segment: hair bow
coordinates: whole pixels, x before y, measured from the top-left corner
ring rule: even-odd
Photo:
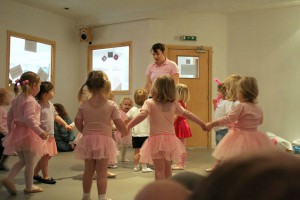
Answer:
[[[223,83],[216,77],[214,77],[214,81],[218,84],[216,85],[219,85]]]
[[[22,82],[22,86],[23,84],[24,86],[29,84],[29,80],[25,80]]]

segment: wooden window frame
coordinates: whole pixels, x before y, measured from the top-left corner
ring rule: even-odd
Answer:
[[[92,66],[93,64],[93,50],[102,49],[107,49],[119,47],[128,46],[129,48],[129,57],[128,78],[128,90],[113,90],[112,93],[115,94],[119,95],[119,94],[123,95],[127,94],[131,94],[132,86],[132,79],[131,81],[132,73],[132,42],[130,41],[125,41],[127,42],[123,42],[106,44],[92,45],[88,47],[88,64],[87,71],[89,72],[93,70]],[[112,81],[110,78],[110,77],[108,78]]]
[[[46,39],[34,36],[16,32],[12,31],[7,31],[7,47],[6,66],[6,86],[9,87],[9,82],[10,64],[10,57],[11,43],[10,41],[11,37],[15,37],[27,40],[34,41],[40,43],[46,44],[51,46],[51,70],[50,68],[51,73],[50,80],[53,85],[55,85],[55,64],[56,56],[55,58],[56,46],[56,42],[51,40]]]

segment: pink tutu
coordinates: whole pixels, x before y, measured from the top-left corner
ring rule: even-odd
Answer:
[[[41,137],[34,132],[29,127],[24,124],[20,123],[19,123],[11,125],[13,126],[10,133],[6,135],[3,144],[4,148],[5,146],[4,153],[4,154],[9,155],[13,154],[14,152],[27,151],[34,152],[38,158],[39,157],[40,157],[46,154],[47,154],[47,150],[46,145],[47,141],[42,139]]]
[[[118,155],[117,145],[111,136],[102,135],[100,134],[95,133],[93,134],[82,134],[83,136],[78,142],[74,151],[75,153],[75,158],[78,159],[82,160],[89,159],[97,159],[97,160],[105,158],[109,158],[109,163],[115,163],[115,161]]]
[[[53,156],[57,154],[58,154],[57,149],[56,142],[54,137],[49,137],[46,144],[47,152],[48,155],[52,157]]]
[[[128,147],[132,146],[132,137],[131,133],[130,133],[124,137],[122,137],[120,132],[118,131],[117,131],[113,133],[114,135],[115,140],[119,148],[120,147]]]
[[[263,152],[261,151],[266,151],[275,150],[276,148],[275,146],[269,138],[263,133],[259,131],[254,131],[242,130],[235,128],[230,128],[229,131],[217,146],[215,150],[212,155],[217,159],[220,160],[228,160],[236,157],[242,155],[256,151]]]
[[[183,120],[179,122],[175,122],[175,124],[174,124],[176,136],[181,139],[183,138],[187,138],[192,137],[192,135],[189,124],[188,123],[186,120]]]
[[[186,150],[184,146],[180,140],[174,135],[176,134],[156,134],[154,135],[150,135],[150,136],[144,143],[141,149],[140,150],[140,156],[141,154],[140,162],[143,163],[153,164],[153,159],[159,159],[164,158],[169,161],[172,161],[177,162],[181,160],[181,155],[186,152]]]

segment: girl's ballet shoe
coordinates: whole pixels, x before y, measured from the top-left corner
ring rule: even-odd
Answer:
[[[183,166],[179,164],[180,165],[176,165],[172,166],[172,169],[175,170],[184,170],[185,168],[185,166]]]
[[[111,172],[107,172],[107,178],[114,178],[118,175]]]
[[[15,186],[12,182],[7,179],[4,179],[2,182],[2,183],[7,190],[11,195],[16,195],[17,193],[16,187]]]
[[[43,192],[43,188],[42,188],[38,186],[35,187],[37,188],[31,189],[24,189],[24,193],[27,194],[34,193]]]
[[[212,172],[216,169],[213,167],[209,167],[211,168],[208,168],[204,171],[208,172]]]

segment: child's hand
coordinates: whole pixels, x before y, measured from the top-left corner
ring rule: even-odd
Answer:
[[[207,131],[211,131],[213,127],[213,123],[211,122],[205,124],[206,128]]]
[[[206,125],[204,123],[200,125],[203,131],[207,131]]]
[[[68,131],[69,129],[69,131],[73,129],[73,126],[67,124],[64,126]]]
[[[48,133],[47,133],[43,131],[39,136],[44,140],[47,140],[49,136]]]

